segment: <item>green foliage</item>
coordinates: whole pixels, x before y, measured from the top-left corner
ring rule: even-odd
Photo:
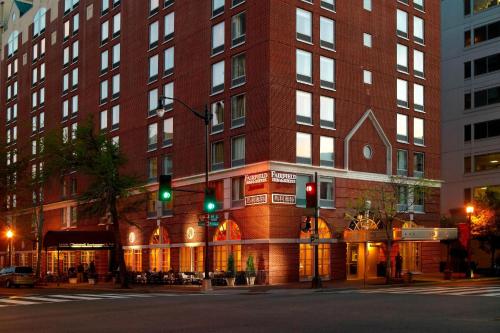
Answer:
[[[246,264],[246,276],[249,277],[255,277],[256,275],[256,273],[254,265],[254,260],[252,255],[249,255]]]
[[[227,269],[226,273],[226,277],[230,278],[234,278],[235,276],[235,266],[233,253],[230,253],[228,257]]]

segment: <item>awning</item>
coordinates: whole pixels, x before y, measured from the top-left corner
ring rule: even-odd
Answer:
[[[44,237],[43,244],[45,249],[52,248],[56,248],[60,250],[105,250],[114,248],[115,244],[115,239],[113,233],[109,231],[48,231]]]
[[[437,241],[453,239],[457,239],[457,228],[393,228],[393,241]],[[385,230],[346,230],[344,233],[344,240],[347,242],[379,242],[387,240],[387,235]]]

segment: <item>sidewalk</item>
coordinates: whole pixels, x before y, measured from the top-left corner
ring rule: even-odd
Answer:
[[[411,283],[400,281],[394,282],[389,285],[385,285],[385,278],[376,278],[364,280],[350,280],[328,281],[323,282],[323,289],[348,289],[375,288],[383,286],[417,286],[448,283],[476,282],[497,281],[500,285],[500,278],[496,277],[478,277],[474,279],[465,279],[463,275],[454,275],[452,280],[444,280],[443,274],[439,273],[433,274],[424,274],[414,275]],[[117,285],[107,282],[103,282],[94,285],[90,285],[85,283],[76,284],[62,283],[58,285],[54,282],[39,286],[37,288],[81,292],[97,291],[100,292],[123,292],[146,293],[171,292],[178,293],[201,293],[200,286],[196,285],[142,285],[132,284],[129,289],[122,289]],[[310,290],[311,286],[311,282],[298,282],[294,283],[271,285],[261,285],[249,286],[245,285],[232,287],[218,286],[213,287],[215,292],[223,292],[240,293],[244,292],[255,293],[263,293],[275,290]]]

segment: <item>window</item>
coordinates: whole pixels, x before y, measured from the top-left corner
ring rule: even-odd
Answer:
[[[320,177],[319,182],[320,182],[319,187],[319,206],[322,208],[334,208],[334,179],[329,177]]]
[[[158,178],[158,165],[156,156],[148,159],[148,182],[156,182]]]
[[[464,94],[464,109],[467,110],[471,108],[472,99],[471,94],[470,92]]]
[[[35,86],[37,82],[38,76],[38,69],[36,68],[35,67],[32,71],[32,85]]]
[[[165,155],[163,158],[163,174],[168,175],[172,175],[172,157],[169,155]]]
[[[120,114],[120,109],[119,105],[116,105],[112,107],[112,119],[111,123],[112,127],[112,130],[118,129],[119,128]]]
[[[484,74],[494,72],[500,70],[500,53],[498,53],[490,56],[481,58],[474,60],[474,76],[478,76]],[[470,76],[470,62],[468,62],[469,64],[469,78]]]
[[[106,80],[102,81],[101,80],[100,87],[100,102],[101,104],[105,102],[107,100],[108,96],[108,81]]]
[[[224,90],[224,61],[222,61],[212,65],[212,84],[211,93],[213,94],[221,92]]]
[[[474,0],[474,4],[473,9],[475,14],[483,11],[493,7],[498,6],[500,5],[500,2],[497,0]],[[470,13],[470,4],[471,0],[463,2],[465,7],[467,2],[468,3],[469,15]]]
[[[405,115],[397,114],[397,141],[405,143],[408,143],[408,117]]]
[[[171,98],[174,98],[174,82],[171,82],[164,85],[163,94],[163,96]],[[166,99],[164,102],[164,107],[166,111],[169,111],[173,109],[173,100],[169,99]]]
[[[415,83],[414,86],[414,90],[413,94],[414,100],[414,109],[417,111],[424,111],[424,86]]]
[[[77,114],[78,112],[78,95],[74,95],[71,100],[72,102],[72,114],[73,116]]]
[[[335,100],[332,98],[324,96],[320,96],[320,126],[323,128],[335,129]]]
[[[320,139],[320,165],[323,166],[334,167],[334,138],[321,136]]]
[[[402,185],[398,185],[397,188],[397,196],[398,200],[397,209],[398,212],[403,212],[408,210],[408,186]]]
[[[470,142],[472,138],[472,127],[469,123],[468,125],[464,125],[464,142]]]
[[[424,120],[419,118],[414,118],[414,127],[413,132],[414,140],[414,144],[419,145],[424,145]]]
[[[158,45],[159,35],[159,25],[158,21],[153,22],[155,23],[150,24],[149,29],[149,47],[150,49],[155,47]]]
[[[232,3],[232,8],[233,8],[238,5],[244,2],[246,0],[233,0],[231,1]]]
[[[397,12],[397,35],[404,38],[408,38],[408,16],[407,12],[398,9]]]
[[[7,51],[8,57],[12,56],[13,54],[17,52],[18,48],[19,36],[20,33],[17,31],[13,31],[9,36],[8,40],[8,44]]]
[[[106,130],[108,126],[108,111],[106,110],[100,112],[100,129],[102,130]]]
[[[246,79],[246,67],[245,54],[239,54],[239,55],[232,57],[232,77],[231,86],[234,87],[239,86],[245,83]]]
[[[76,139],[77,131],[78,124],[77,123],[73,123],[72,125],[71,123],[71,139]]]
[[[496,120],[485,121],[487,122],[482,122],[474,124],[474,139],[477,140],[488,138],[491,138],[500,136],[500,119],[494,119]],[[470,140],[470,124],[469,126],[469,142]]]
[[[158,55],[156,55],[149,58],[149,82],[152,82],[158,79],[158,62],[159,58]]]
[[[419,178],[423,178],[424,176],[424,153],[419,152],[415,152],[414,155],[414,161],[413,172],[413,176]]]
[[[223,169],[224,167],[224,156],[223,141],[219,141],[219,142],[212,143],[212,159],[211,157],[212,165],[212,169],[213,171]]]
[[[413,33],[415,41],[422,44],[424,43],[424,20],[418,17],[414,16],[414,24]]]
[[[232,139],[231,162],[232,167],[240,166],[245,164],[245,136],[241,136]]]
[[[76,89],[78,85],[78,68],[74,68],[72,72],[72,89]]]
[[[425,74],[424,67],[424,53],[420,51],[416,50],[414,50],[414,57],[413,62],[414,66],[414,75],[418,77],[424,78],[425,77],[424,72]]]
[[[101,24],[101,45],[106,43],[108,41],[109,37],[109,21],[106,21]]]
[[[298,8],[296,10],[296,37],[298,40],[311,43],[312,41],[312,13]]]
[[[79,52],[79,43],[78,41],[74,41],[72,47],[72,61],[75,62],[78,60]]]
[[[296,90],[296,121],[299,123],[312,124],[312,94],[307,92]]]
[[[164,120],[163,125],[163,146],[172,146],[173,142],[173,130],[174,132],[173,125],[173,118],[169,118]]]
[[[225,26],[224,21],[212,26],[212,55],[218,54],[224,50],[225,28]]]
[[[246,97],[243,93],[239,95],[233,96],[231,98],[231,127],[233,128],[242,126],[245,124],[246,110]]]
[[[307,175],[297,175],[296,178],[296,205],[299,207],[305,207],[306,205],[306,184],[311,181],[311,176]]]
[[[333,50],[335,49],[335,21],[332,20],[324,17],[320,17],[320,45],[325,48]]]
[[[397,106],[407,108],[408,106],[408,82],[404,80],[398,79],[397,80]]]
[[[109,0],[101,0],[101,14],[103,15],[109,11]]]
[[[397,150],[397,175],[402,176],[407,176],[408,174],[408,152],[405,150]]]
[[[69,38],[70,34],[70,21],[68,20],[64,22],[64,23],[63,40],[65,41]]]
[[[35,133],[37,130],[37,126],[38,122],[37,120],[37,116],[36,115],[32,117],[32,133]]]
[[[498,170],[500,167],[500,153],[496,152],[492,153],[479,155],[474,156],[473,161],[474,166],[473,168],[474,172],[480,172],[492,170]]]
[[[368,11],[371,11],[372,9],[372,1],[370,0],[363,0],[363,8]]]
[[[79,15],[78,13],[73,16],[73,35],[77,34],[79,30]]]
[[[408,72],[408,47],[404,45],[400,44],[397,44],[397,69],[406,73]]]
[[[157,13],[159,9],[159,0],[150,0],[150,5],[149,7],[150,15]]]
[[[414,7],[415,8],[422,11],[424,10],[424,0],[415,0],[413,1]]]
[[[244,191],[245,187],[244,183],[245,177],[243,176],[239,176],[241,177],[235,177],[230,180],[232,180],[231,195],[231,207],[235,208],[236,207],[240,207],[244,206]]]
[[[212,0],[212,17],[213,17],[222,13],[223,11],[224,13],[224,0]]]
[[[312,83],[312,54],[309,52],[301,50],[296,50],[296,77],[297,81],[304,83]]]
[[[44,32],[45,31],[46,23],[46,15],[47,9],[42,7],[37,12],[34,17],[33,37],[34,36],[35,37]]]
[[[153,116],[156,115],[157,110],[159,106],[158,104],[159,100],[158,93],[158,89],[155,88],[155,89],[149,91],[148,96],[148,106],[149,104],[148,110],[148,114],[149,116]]]
[[[38,100],[38,96],[37,92],[33,92],[32,95],[32,107],[34,110],[37,106]]]
[[[372,46],[372,35],[367,33],[363,33],[363,46],[371,48]]]
[[[121,25],[121,14],[119,13],[113,16],[113,38],[114,38],[120,35]]]
[[[366,84],[372,84],[372,72],[367,70],[363,70],[363,82]]]
[[[332,11],[335,11],[335,0],[321,0],[321,7]]]
[[[62,113],[63,119],[63,120],[67,119],[67,118],[69,114],[69,102],[70,101],[67,100],[63,101]]]
[[[66,94],[69,89],[69,75],[68,73],[64,74],[63,79],[63,95],[65,92]]]
[[[233,47],[241,44],[245,42],[246,30],[246,16],[245,12],[239,14],[232,17],[232,26],[231,24],[232,32],[232,44],[231,44]]]
[[[120,64],[120,56],[121,48],[120,43],[116,44],[115,44],[112,49],[112,68],[115,68],[119,66]]]
[[[120,74],[117,74],[113,76],[112,81],[112,97],[113,99],[119,97],[120,91]]]
[[[500,86],[481,90],[474,92],[474,107],[481,107],[498,103],[500,103]]]
[[[101,65],[100,69],[101,73],[105,73],[107,71],[108,67],[108,50],[106,50],[101,53]]]
[[[325,57],[321,56],[320,59],[320,84],[322,88],[331,89],[335,89],[335,63],[334,59],[332,59]]]
[[[165,16],[164,21],[164,39],[167,41],[173,38],[174,36],[174,26],[175,16],[174,12],[172,12]]]
[[[224,127],[224,102],[222,101],[218,101],[220,102],[213,103],[211,107],[212,111],[212,120],[211,133],[217,133],[223,131]]]
[[[148,145],[147,149],[149,150],[153,150],[157,148],[158,136],[158,131],[156,122],[148,125]]]
[[[296,162],[303,164],[312,164],[312,138],[311,134],[298,132],[296,134]]]

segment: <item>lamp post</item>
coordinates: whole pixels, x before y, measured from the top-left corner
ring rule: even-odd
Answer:
[[[210,113],[207,105],[205,105],[204,113],[195,110],[188,105],[184,102],[176,98],[164,96],[159,96],[159,106],[157,110],[157,114],[161,119],[167,110],[166,109],[165,100],[171,100],[177,102],[193,113],[197,117],[203,120],[205,125],[205,192],[206,194],[209,187],[208,179],[209,165],[209,126],[211,122],[212,118],[212,114]],[[204,267],[205,271],[202,288],[204,291],[212,289],[210,276],[209,275],[209,253],[208,249],[209,243],[209,222],[207,216],[205,226],[205,263]]]
[[[473,207],[471,203],[466,207],[466,211],[468,219],[469,235],[467,243],[467,252],[468,274],[467,278],[472,278],[473,274],[471,264],[471,246],[472,228],[471,219],[472,215],[474,212],[474,205]]]
[[[12,230],[10,229],[6,231],[6,236],[9,242],[8,245],[8,266],[11,266],[12,264],[12,241],[14,234]]]

